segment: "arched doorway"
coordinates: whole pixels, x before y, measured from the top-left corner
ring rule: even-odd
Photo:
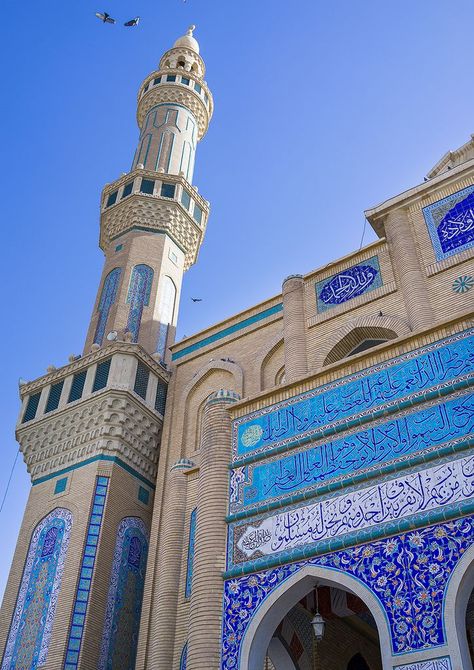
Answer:
[[[344,573],[335,574],[325,568],[308,566],[281,584],[262,604],[255,614],[243,640],[239,670],[312,670],[349,670],[349,663],[359,654],[365,661],[370,670],[380,670],[384,667],[391,667],[389,633],[380,604],[373,594],[357,580]],[[316,644],[311,623],[318,599],[319,610],[326,622],[324,638]],[[350,670],[365,670],[365,666],[351,667]]]

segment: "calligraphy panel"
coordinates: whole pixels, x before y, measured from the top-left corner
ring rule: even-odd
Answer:
[[[451,670],[451,661],[449,656],[445,656],[439,658],[431,659],[424,661],[418,662],[395,666],[395,670]]]
[[[464,332],[372,367],[282,402],[244,416],[233,421],[232,448],[234,461],[289,445],[300,439],[325,435],[347,427],[349,423],[360,423],[371,419],[377,411],[383,411],[398,407],[401,400],[410,401],[421,397],[428,392],[439,390],[451,385],[456,381],[471,378],[474,371],[474,329]]]
[[[418,472],[414,472],[345,494],[324,499],[313,504],[285,510],[276,514],[230,525],[229,532],[229,567],[249,560],[282,553],[301,547],[402,519],[454,504],[459,513],[459,503],[474,499],[474,455],[461,459],[441,464]]]
[[[375,256],[363,262],[342,271],[316,283],[315,287],[317,304],[317,311],[321,313],[336,306],[344,303],[369,291],[376,289],[382,285],[382,278],[378,258],[379,257]]]
[[[423,213],[433,246],[437,260],[441,261],[448,257],[470,248],[474,247],[474,185],[466,188],[423,208]]]
[[[443,446],[464,442],[474,429],[474,393],[462,394],[453,394],[448,402],[434,402],[424,405],[422,410],[415,412],[406,411],[387,422],[382,420],[372,422],[367,429],[346,433],[343,437],[298,451],[286,456],[263,461],[233,470],[231,474],[230,512],[235,512],[284,499],[293,494],[310,491],[319,485],[347,478],[347,476],[377,470],[383,465],[398,461],[420,452],[437,451]]]

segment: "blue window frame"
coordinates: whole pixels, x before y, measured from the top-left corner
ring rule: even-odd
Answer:
[[[79,399],[82,397],[86,376],[88,370],[82,370],[74,375],[69,395],[68,402],[69,403]]]
[[[106,361],[103,361],[97,365],[97,367],[93,385],[92,392],[105,388],[107,384],[111,361],[111,359],[107,359]]]
[[[57,383],[52,385],[51,387],[46,405],[45,412],[46,413],[50,412],[54,410],[58,407],[61,394],[64,382],[64,380]]]
[[[160,77],[158,77],[153,80],[153,85],[157,85],[157,84],[161,83],[162,78]]]
[[[54,492],[55,495],[64,492],[66,489],[68,479],[69,478],[66,477],[56,480]]]
[[[164,182],[161,186],[161,196],[164,197],[170,198],[174,198],[175,194],[175,184],[168,183]]]
[[[154,180],[150,180],[148,179],[142,178],[141,182],[140,191],[142,193],[149,194],[153,195],[155,182]]]
[[[114,204],[116,204],[115,203],[117,199],[118,191],[115,191],[110,194],[109,195],[106,203],[106,207],[108,207]]]
[[[143,363],[139,362],[137,368],[134,386],[134,390],[141,398],[145,399],[147,391],[149,379],[149,370]]]
[[[122,194],[122,198],[124,198],[128,196],[132,193],[133,185],[134,182],[133,181],[129,181],[124,187]]]
[[[176,80],[176,75],[167,75],[166,77],[166,81],[169,82],[175,82]]]
[[[181,199],[181,203],[185,208],[189,210],[190,206],[191,200],[190,194],[184,189],[182,190]]]
[[[194,207],[193,217],[195,221],[199,224],[201,224],[202,220],[202,210],[196,203]]]
[[[201,85],[196,82],[194,84],[194,88],[196,92],[200,94],[202,90],[202,89]]]
[[[22,421],[22,423],[32,420],[36,417],[36,414],[41,394],[41,392],[37,393],[29,396],[24,415]]]
[[[181,83],[188,86],[190,85],[190,80],[189,78],[181,77]]]

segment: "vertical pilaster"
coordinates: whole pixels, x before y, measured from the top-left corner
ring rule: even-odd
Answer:
[[[282,288],[283,305],[284,342],[285,364],[285,371],[286,381],[290,382],[306,374],[308,370],[307,360],[305,326],[304,305],[304,292],[303,294],[304,283],[302,275],[291,275],[284,280]]]
[[[409,326],[415,331],[424,329],[432,325],[434,318],[427,290],[425,274],[422,269],[416,252],[415,243],[406,211],[401,208],[388,213],[385,224],[386,236],[394,266],[396,276],[404,298]]]
[[[199,495],[196,532],[188,644],[187,670],[219,670],[221,644],[220,646],[223,589],[222,572],[225,568],[226,532],[225,518],[227,507],[229,476],[228,466],[231,456],[231,422],[228,410],[229,404],[238,400],[239,396],[232,391],[220,390],[210,396],[204,410],[201,447],[201,461],[199,477]]]
[[[181,460],[171,467],[167,485],[168,489],[167,500],[160,529],[161,542],[157,560],[158,571],[156,588],[152,597],[149,648],[150,668],[157,670],[169,670],[172,666],[180,572],[184,531],[185,513],[186,479],[184,471],[193,465],[190,461]]]

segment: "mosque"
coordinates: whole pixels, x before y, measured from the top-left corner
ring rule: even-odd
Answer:
[[[208,131],[214,101],[205,80],[205,65],[191,27],[162,57],[158,69],[146,77],[139,90],[137,116],[140,136],[131,171],[105,186],[101,197],[100,244],[106,260],[82,355],[19,388],[23,405],[15,431],[32,484],[0,613],[0,670],[471,670],[474,656],[474,412],[474,139],[443,156],[421,183],[364,212],[379,240],[322,268],[283,279],[282,292],[176,344],[174,338],[183,273],[197,260],[211,206],[192,183],[196,146]]]

